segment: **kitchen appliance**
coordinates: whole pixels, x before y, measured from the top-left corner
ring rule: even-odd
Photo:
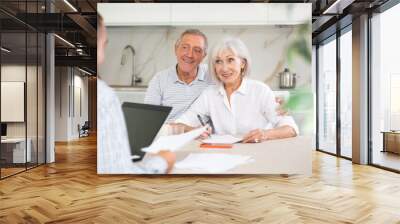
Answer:
[[[288,68],[285,68],[283,72],[279,73],[280,84],[279,85],[281,89],[290,89],[295,88],[296,84],[296,75],[295,73],[291,73]]]

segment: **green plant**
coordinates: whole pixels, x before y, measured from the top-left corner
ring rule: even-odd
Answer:
[[[300,56],[303,60],[309,64],[311,64],[311,51],[310,34],[311,36],[310,28],[310,24],[306,23],[308,24],[303,24],[296,27],[296,33],[295,37],[292,41],[288,46],[286,50],[286,54],[287,60],[288,65],[292,65],[293,61],[296,56]]]
[[[301,88],[296,91],[292,91],[289,98],[283,105],[283,109],[289,112],[289,114],[297,113],[301,113],[301,121],[297,121],[302,135],[312,134],[314,129],[314,95],[309,88]]]
[[[314,129],[314,95],[311,90],[309,85],[295,89],[297,91],[291,91],[290,96],[284,104],[282,108],[290,113],[288,114],[296,114],[299,116],[297,121],[302,135],[312,134]],[[294,37],[288,45],[286,50],[286,54],[287,66],[292,67],[295,58],[302,58],[305,62],[311,66],[311,23],[306,23],[308,24],[303,24],[296,27],[295,33]]]

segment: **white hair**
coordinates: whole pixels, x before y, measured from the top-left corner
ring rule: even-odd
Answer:
[[[241,73],[242,77],[247,76],[249,76],[251,71],[251,60],[248,48],[246,46],[243,42],[243,41],[238,38],[232,37],[226,37],[217,43],[214,47],[209,58],[209,71],[211,76],[217,81],[220,81],[215,73],[215,61],[218,56],[221,52],[225,50],[229,50],[233,53],[238,57],[242,59],[245,64],[245,65]]]

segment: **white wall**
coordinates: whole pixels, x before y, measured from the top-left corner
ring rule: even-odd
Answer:
[[[56,67],[55,70],[55,141],[68,141],[68,125],[67,123],[69,115],[69,104],[68,102],[69,98],[68,91],[70,81],[69,70],[67,67]]]
[[[79,75],[75,75],[77,70],[75,70],[74,81],[74,93],[73,99],[74,97],[74,106],[72,116],[73,114],[72,125],[72,135],[75,139],[79,134],[77,128],[78,124],[83,125],[85,121],[88,121],[88,79],[87,77],[83,77]]]
[[[67,141],[79,138],[78,137],[78,124],[83,125],[84,122],[88,120],[88,78],[81,75],[83,75],[79,70],[69,67],[56,67],[55,110],[56,127],[55,140],[58,141]]]

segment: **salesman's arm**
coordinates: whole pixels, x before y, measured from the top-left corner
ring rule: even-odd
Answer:
[[[149,84],[148,88],[147,88],[145,96],[144,103],[149,104],[157,105],[161,105],[162,103],[162,96],[161,83],[160,76],[156,74],[152,79]]]
[[[169,173],[172,169],[176,160],[176,157],[174,153],[169,151],[163,150],[161,151],[155,155],[151,156],[151,158],[142,162],[138,164],[142,170],[143,171],[139,173],[146,174],[162,174]]]

